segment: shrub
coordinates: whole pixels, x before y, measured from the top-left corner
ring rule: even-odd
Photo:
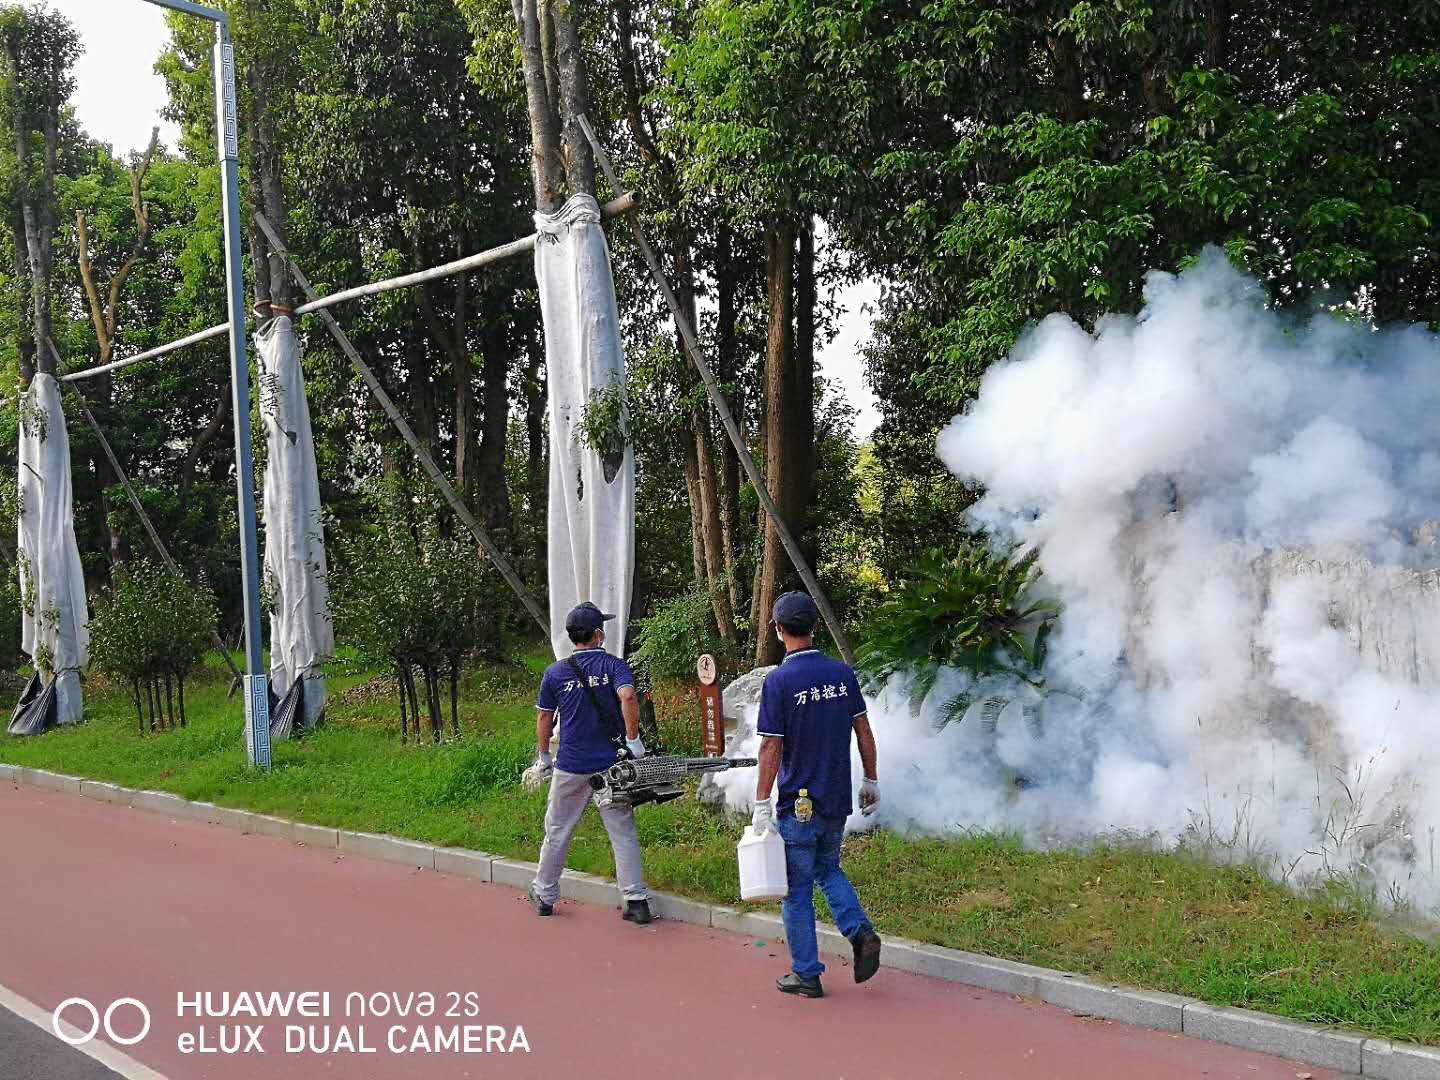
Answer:
[[[428,497],[415,495],[402,485],[392,483],[375,487],[368,496],[377,522],[362,535],[339,542],[331,601],[338,631],[367,664],[393,669],[400,698],[402,739],[408,738],[411,725],[419,736],[421,715],[420,690],[436,742],[443,737],[440,680],[449,675],[451,731],[458,736],[458,688],[465,658],[476,651],[499,655],[505,631],[517,616],[504,582],[470,541],[443,533],[437,508]],[[417,688],[416,671],[424,682]]]
[[[89,621],[91,666],[130,685],[141,731],[155,730],[186,723],[184,691],[186,678],[199,666],[214,636],[217,619],[216,602],[207,588],[193,586],[162,566],[143,560],[124,564],[115,568],[113,593],[99,598]]]
[[[970,541],[952,556],[933,549],[875,611],[865,627],[864,642],[858,653],[858,668],[870,681],[883,682],[898,674],[912,676],[911,704],[916,710],[934,685],[941,668],[953,668],[973,675],[975,683],[998,676],[1012,678],[1042,692],[1047,639],[1060,613],[1059,601],[1039,594],[1038,548],[1017,558],[1015,552],[999,556],[980,542]],[[981,698],[966,691],[950,699],[942,710],[939,726],[962,717]],[[1008,703],[1002,698],[986,698],[982,705],[994,715]]]
[[[22,611],[20,591],[16,574],[12,568],[0,581],[0,670],[13,671],[18,668],[23,658],[20,646],[22,631]]]
[[[722,637],[713,629],[711,592],[706,584],[697,582],[691,589],[677,596],[656,603],[650,616],[635,622],[635,638],[639,643],[631,658],[633,663],[644,666],[653,676],[694,676],[697,656],[709,652],[719,659],[741,660],[741,645]]]

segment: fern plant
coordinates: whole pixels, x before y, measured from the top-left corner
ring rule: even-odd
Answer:
[[[1029,687],[1022,702],[1028,724],[1037,725],[1045,688],[1043,673],[1048,638],[1062,610],[1056,599],[1038,594],[1038,549],[998,555],[979,542],[969,541],[954,556],[937,549],[928,551],[912,572],[875,611],[868,623],[865,641],[858,654],[858,668],[869,681],[884,682],[899,674],[911,677],[910,706],[916,713],[944,667],[969,673],[972,687],[946,700],[936,720],[937,729],[960,719],[979,703],[981,722],[991,728],[1013,698],[985,693],[981,688],[1003,676]]]

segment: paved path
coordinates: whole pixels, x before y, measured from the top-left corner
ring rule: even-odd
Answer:
[[[0,1075],[7,1080],[119,1080],[119,1075],[83,1054],[80,1050],[67,1046],[48,1032],[0,1006]]]
[[[34,788],[0,783],[0,985],[47,1010],[77,994],[104,1006],[119,997],[139,998],[153,1015],[153,1030],[125,1053],[174,1080],[198,1078],[387,1080],[445,1078],[741,1076],[1038,1080],[1042,1078],[1325,1078],[1326,1071],[1186,1038],[1074,1017],[1058,1008],[890,970],[857,988],[845,968],[832,964],[824,1001],[783,998],[771,986],[786,967],[784,947],[674,922],[636,928],[609,911],[562,902],[553,918],[539,921],[514,889],[354,857]],[[176,1015],[177,993],[330,991],[329,1019],[216,1020]],[[530,1053],[392,1053],[388,1032],[458,1025],[503,1026],[507,1045],[521,1026]],[[346,1018],[347,993],[434,993],[437,1015]],[[182,1054],[177,1040],[204,1027],[213,1044],[222,1024],[259,1025],[264,1054]],[[360,1025],[374,1053],[285,1053],[285,1024],[314,1025],[323,1040]],[[8,1040],[18,1021],[0,1023],[0,1077],[24,1076],[35,1040]],[[67,1059],[46,1080],[104,1076],[89,1060]],[[134,1011],[115,1016],[121,1038],[138,1030]],[[448,1018],[452,993],[473,1017]],[[86,1027],[86,1016],[67,1011],[66,1020]]]

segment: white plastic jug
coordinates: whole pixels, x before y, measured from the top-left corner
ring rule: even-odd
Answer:
[[[745,900],[770,899],[784,897],[788,889],[784,842],[773,826],[762,836],[756,836],[752,826],[746,826],[744,835],[737,846],[741,898]]]

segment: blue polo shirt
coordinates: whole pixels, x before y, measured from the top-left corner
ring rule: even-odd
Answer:
[[[825,818],[846,818],[853,812],[851,784],[851,738],[854,718],[867,712],[854,669],[812,647],[787,654],[780,666],[768,674],[763,682],[757,729],[761,735],[783,738],[777,816],[790,813],[800,788],[807,789],[816,813]]]
[[[622,687],[634,685],[633,675],[625,661],[599,648],[577,650],[573,656],[589,682],[595,699],[602,710],[612,710],[607,717],[598,715],[569,661],[558,661],[548,667],[543,676],[537,702],[537,709],[558,713],[559,745],[555,766],[568,773],[590,774],[602,771],[617,761],[620,753],[611,735],[617,726],[624,727],[617,691]]]

